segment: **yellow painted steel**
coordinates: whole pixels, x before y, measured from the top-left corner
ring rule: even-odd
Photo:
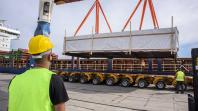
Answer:
[[[135,81],[135,83],[139,83],[137,82],[141,79],[144,79],[145,75],[138,75]]]
[[[65,72],[64,75],[66,76],[70,76],[71,73],[69,72]]]
[[[73,72],[75,73],[70,73],[70,76],[74,76],[80,73],[77,73]]]
[[[164,81],[165,84],[170,85],[175,84],[174,77],[175,76],[155,76],[154,79],[153,84],[157,84],[157,82],[162,81]]]
[[[160,76],[155,76],[154,79],[153,83],[154,85],[158,83],[157,82],[165,80],[164,79],[164,77]]]
[[[56,72],[60,75],[72,76],[76,76],[83,75],[87,77],[88,81],[92,80],[94,76],[95,77],[98,77],[102,83],[106,78],[106,77],[109,78],[113,78],[114,82],[115,83],[116,83],[121,79],[127,78],[131,84],[133,83],[137,84],[140,79],[144,79],[145,80],[150,84],[154,84],[154,86],[157,82],[162,81],[166,82],[164,83],[168,85],[173,85],[175,88],[176,84],[176,81],[175,76],[163,75],[160,76],[156,75],[137,74],[117,74],[111,73],[107,74],[101,73],[89,72],[83,73],[75,72],[71,73],[67,72]],[[189,86],[192,86],[193,84],[193,77],[187,76],[185,78],[185,84]]]
[[[88,81],[92,79],[93,77],[93,73],[88,73],[90,72],[86,73],[83,73],[84,76],[86,76]]]
[[[120,80],[118,79],[120,79],[119,74],[109,74],[108,76],[109,78],[113,78],[115,84],[116,83]]]
[[[99,77],[102,82],[103,80],[104,82],[105,78],[104,74],[100,73],[96,73],[95,76]]]
[[[175,77],[173,76],[165,76],[168,78],[165,80],[167,85],[172,85],[172,83],[175,79]]]
[[[123,74],[122,76],[123,80],[124,78],[129,79],[129,82],[132,83],[134,82],[133,76],[128,74]]]
[[[154,76],[150,75],[146,75],[144,78],[149,84],[153,84]]]
[[[59,75],[65,75],[65,72],[60,72]]]

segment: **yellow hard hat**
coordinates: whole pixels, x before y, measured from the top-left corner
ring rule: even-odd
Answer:
[[[32,37],[30,41],[29,42],[29,53],[33,55],[43,53],[52,49],[54,46],[53,44],[48,37],[41,35],[37,35],[39,36]]]

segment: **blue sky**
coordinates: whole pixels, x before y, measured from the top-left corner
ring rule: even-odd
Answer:
[[[193,48],[198,47],[198,32],[197,28],[198,24],[198,5],[197,0],[153,0],[155,7],[160,27],[162,28],[171,26],[171,16],[174,16],[174,26],[178,27],[180,34],[179,38],[180,46],[179,57],[190,57],[190,49]],[[21,31],[21,36],[20,40],[13,41],[12,47],[16,49],[17,48],[27,48],[28,40],[32,37],[36,27],[37,23],[39,0],[0,0],[0,19],[6,19],[8,25]],[[67,36],[72,36],[80,23],[91,6],[95,0],[83,0],[85,1],[75,3],[55,6],[54,7],[51,26],[51,38],[55,45],[54,52],[60,55],[58,57],[65,58],[61,55],[63,47],[63,39],[66,31]],[[100,1],[112,28],[113,32],[117,32],[121,31],[126,20],[127,20],[138,0],[100,0]],[[92,28],[95,23],[94,12],[87,21],[80,31],[79,35],[87,34],[91,34]],[[150,13],[147,6],[147,9],[143,26],[143,29],[153,28]],[[133,19],[132,24],[132,29],[137,30],[139,25],[140,19],[141,9],[138,9]],[[108,32],[108,29],[101,15],[101,24],[100,33]],[[130,28],[128,26],[127,30]]]

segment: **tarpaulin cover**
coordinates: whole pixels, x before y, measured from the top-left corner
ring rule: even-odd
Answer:
[[[64,49],[63,53],[76,53],[105,52],[169,52],[174,53],[174,54],[178,52],[179,45],[178,40],[178,35],[179,33],[176,27],[174,28],[168,28],[154,29],[138,31],[126,32],[122,32],[108,33],[92,35],[87,35],[72,37],[65,37],[64,44]]]

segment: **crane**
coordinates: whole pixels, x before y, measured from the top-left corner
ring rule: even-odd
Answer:
[[[39,0],[40,4],[39,2],[39,7],[38,22],[37,27],[34,33],[34,36],[39,35],[43,35],[49,37],[50,35],[50,25],[52,13],[53,7],[54,4],[58,5],[68,3],[80,1],[83,1],[81,0]]]

